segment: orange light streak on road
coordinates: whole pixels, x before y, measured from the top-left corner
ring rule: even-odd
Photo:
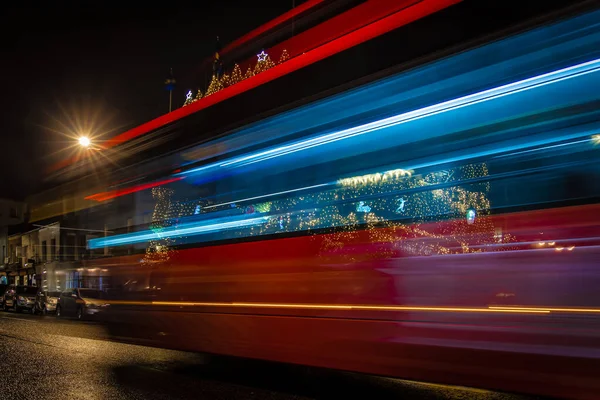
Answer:
[[[348,310],[361,311],[426,311],[449,312],[471,312],[494,313],[523,313],[546,314],[551,312],[547,310],[511,309],[503,308],[497,309],[493,308],[473,307],[440,307],[424,306],[364,305],[315,304],[299,304],[277,303],[252,303],[236,302],[228,303],[206,302],[182,302],[160,301],[154,301],[148,304],[156,306],[202,307],[230,307],[253,308],[275,308],[298,309]]]

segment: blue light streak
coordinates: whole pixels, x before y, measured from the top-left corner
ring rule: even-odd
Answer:
[[[546,66],[553,66],[557,69],[599,57],[600,29],[600,11],[593,11],[505,38],[468,51],[391,76],[367,84],[233,130],[227,136],[196,146],[186,157],[187,165],[227,153],[240,152],[249,146],[256,146],[272,140],[282,140],[287,136],[315,130],[332,122],[357,118],[395,104],[401,111],[414,104],[424,106],[455,97],[457,93],[466,94],[547,72]],[[499,84],[486,85],[491,79]],[[424,103],[426,97],[433,100]]]
[[[579,129],[568,128],[561,131],[562,135],[555,138],[551,141],[547,139],[533,140],[523,143],[517,144],[513,144],[515,141],[501,145],[494,144],[487,146],[480,150],[476,149],[467,149],[467,154],[439,158],[431,162],[425,161],[409,165],[411,170],[417,170],[425,168],[430,168],[450,163],[463,162],[474,159],[493,156],[503,153],[510,152],[500,157],[517,155],[522,150],[538,146],[544,146],[564,140],[570,140],[573,142],[557,145],[562,147],[582,143],[581,137],[589,137],[590,133],[596,131],[600,128],[600,124],[595,123],[583,126]],[[536,149],[524,151],[536,151]],[[547,146],[550,148],[555,146]],[[491,149],[484,149],[487,147]]]
[[[237,164],[243,166],[315,147],[386,128],[451,111],[522,92],[557,82],[591,73],[600,70],[600,59],[599,59],[512,83],[430,106],[359,126],[289,145],[233,160],[220,165],[221,167]]]
[[[412,165],[408,170],[418,170],[424,168],[432,168],[458,162],[464,163],[477,158],[490,156],[494,157],[507,157],[530,152],[543,151],[553,148],[570,146],[589,142],[589,136],[591,132],[597,132],[600,128],[600,123],[596,123],[581,126],[577,129],[572,128],[564,129],[559,132],[561,135],[555,138],[550,142],[546,139],[535,140],[513,145],[507,144],[500,146],[496,144],[492,145],[493,150],[476,150],[470,149],[468,153],[463,155],[451,156],[444,158],[438,158],[433,162],[423,162]],[[215,208],[231,204],[242,204],[245,202],[259,199],[270,198],[284,194],[310,190],[316,188],[332,187],[340,184],[339,180],[321,184],[303,187],[251,197],[238,199],[209,206],[203,207],[206,209]],[[570,142],[558,144],[548,144],[564,140],[571,140]],[[531,147],[542,146],[544,147],[533,148]],[[579,139],[582,137],[586,139]]]
[[[260,225],[268,221],[269,217],[254,217],[256,218],[229,220],[216,219],[200,222],[185,223],[176,227],[162,229],[159,233],[149,230],[100,238],[90,239],[88,243],[89,249],[94,249],[140,243],[146,242],[152,240],[159,240],[167,237],[172,239],[191,236],[195,236],[210,233],[239,228],[247,228],[253,226]]]
[[[242,199],[226,202],[221,203],[214,205],[206,206],[203,208],[208,209],[215,208],[227,205],[246,202],[247,201],[255,200],[269,197],[272,197],[284,194],[288,194],[300,191],[302,191],[328,186],[335,183],[323,183],[325,184],[320,184],[304,187],[273,193],[257,196]]]
[[[213,169],[219,169],[239,167],[279,157],[342,140],[413,121],[433,116],[485,102],[516,94],[558,82],[595,72],[600,71],[600,59],[593,60],[514,82],[447,101],[354,127],[289,144],[271,149],[234,158],[224,162],[213,163],[176,174],[181,175],[195,174]]]

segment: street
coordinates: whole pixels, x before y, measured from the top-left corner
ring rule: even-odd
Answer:
[[[348,373],[318,370],[266,362],[207,356],[108,341],[102,325],[92,322],[84,322],[8,312],[0,314],[0,347],[2,356],[0,386],[4,399],[280,399],[345,398],[493,399],[514,400],[532,399],[531,397],[493,392],[483,390],[422,383]]]

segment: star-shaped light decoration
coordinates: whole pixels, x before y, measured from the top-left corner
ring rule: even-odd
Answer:
[[[186,95],[186,100],[191,100],[192,96],[192,92],[190,89]]]
[[[265,61],[268,54],[264,52],[264,50],[260,52],[262,53],[257,54],[258,60],[258,62],[262,62]]]

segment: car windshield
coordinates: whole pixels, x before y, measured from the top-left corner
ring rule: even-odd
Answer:
[[[47,292],[47,297],[60,297],[61,292]]]
[[[17,294],[27,294],[34,295],[38,292],[38,288],[37,287],[23,286],[17,286],[16,290]]]
[[[102,293],[101,291],[92,289],[79,289],[80,295],[81,297],[88,298],[98,299],[103,298]]]

